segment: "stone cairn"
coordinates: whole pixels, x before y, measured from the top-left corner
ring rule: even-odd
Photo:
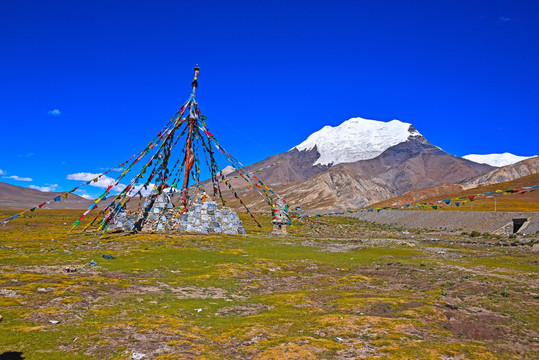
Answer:
[[[285,202],[279,197],[275,202],[274,207],[272,211],[273,213],[273,218],[271,222],[273,226],[273,228],[270,235],[275,236],[288,236],[287,230],[287,226],[289,223],[289,218],[287,210],[287,206]]]
[[[246,234],[245,230],[237,214],[231,209],[227,207],[218,208],[216,202],[212,201],[204,201],[200,198],[191,204],[188,211],[180,215],[178,221],[178,230],[188,232],[213,233],[238,234]]]
[[[195,198],[186,212],[180,213],[171,202],[169,197],[165,194],[161,194],[157,198],[150,211],[144,223],[142,231],[149,231],[153,232],[170,231],[209,233],[242,234],[246,234],[244,227],[236,212],[226,206],[219,209],[215,201],[207,201],[205,196]],[[133,230],[138,218],[137,214],[132,214],[126,211],[121,211],[114,220],[114,224],[109,227],[109,229],[129,231]],[[144,205],[147,206],[147,199]]]

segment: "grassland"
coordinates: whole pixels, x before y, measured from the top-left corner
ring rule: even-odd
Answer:
[[[107,234],[102,237],[93,233],[66,233],[77,211],[41,211],[28,218],[16,219],[0,230],[0,354],[19,353],[26,359],[437,359],[539,359],[539,259],[531,249],[537,238],[505,239],[418,230],[403,234],[403,230],[342,217],[324,217],[311,224],[294,221],[290,237],[268,237],[269,228],[259,229],[244,217],[249,236],[217,236],[158,234]],[[262,216],[261,222],[269,225],[269,218]],[[105,259],[102,255],[112,255],[115,259]],[[10,213],[0,211],[0,218]],[[92,259],[98,265],[87,265]],[[78,269],[68,273],[65,268]]]

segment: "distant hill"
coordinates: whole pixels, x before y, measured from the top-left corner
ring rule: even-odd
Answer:
[[[63,194],[63,192],[44,192],[34,189],[12,185],[4,182],[0,182],[0,208],[10,208],[23,209],[30,208],[45,202]],[[91,203],[91,201],[74,194],[69,194],[68,198],[63,198],[58,202],[53,202],[42,208],[49,209],[86,209]]]
[[[466,189],[492,184],[494,184],[511,181],[529,175],[539,173],[539,157],[533,157],[528,159],[509,165],[494,170],[485,174],[461,181],[458,183]]]
[[[527,186],[531,186],[539,184],[539,172],[513,180],[505,182],[466,189],[461,185],[456,184],[442,185],[416,191],[411,191],[396,197],[370,205],[372,207],[396,207],[406,204],[414,204],[417,202],[431,202],[446,199],[452,199],[467,196],[473,196],[499,190],[518,189]],[[539,212],[539,190],[529,192],[503,195],[496,198],[496,211]],[[473,211],[494,211],[494,198],[490,198],[484,197],[477,197],[473,204]],[[471,210],[471,201],[464,206],[458,207],[452,206],[446,208],[452,210]]]

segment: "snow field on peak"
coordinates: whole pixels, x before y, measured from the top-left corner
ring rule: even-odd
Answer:
[[[226,176],[232,173],[237,170],[233,167],[234,166],[229,165],[222,169],[221,170],[222,174],[225,176]]]
[[[411,124],[402,122],[398,120],[394,120],[387,122],[366,119],[358,117],[352,118],[335,127],[329,126],[325,126],[320,130],[312,134],[303,142],[293,148],[302,151],[307,151],[311,150],[316,146],[320,156],[313,165],[324,165],[355,162],[374,158],[389,148],[405,141],[411,136],[422,136],[417,130],[410,130]]]
[[[537,156],[518,156],[511,153],[506,152],[501,154],[483,154],[485,155],[477,154],[471,154],[463,156],[462,158],[478,163],[487,164],[496,167],[501,167],[513,164]]]

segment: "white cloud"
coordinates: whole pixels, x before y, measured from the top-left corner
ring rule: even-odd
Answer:
[[[116,181],[114,178],[105,175],[100,177],[97,182],[93,182],[93,179],[97,178],[101,174],[95,173],[81,172],[79,173],[70,174],[65,177],[69,180],[88,181],[92,181],[89,185],[100,188],[104,189],[111,185],[114,185]],[[143,196],[148,196],[153,191],[155,184],[151,182],[145,190],[142,185],[136,185],[130,192],[131,196],[135,194],[140,190]],[[120,183],[113,187],[112,191],[120,192],[128,186]],[[81,194],[77,194],[79,195],[85,197]]]
[[[506,17],[502,16],[500,16],[499,19],[501,22],[507,22],[511,21],[511,18]]]
[[[84,172],[81,172],[73,174],[68,174],[67,177],[68,180],[74,180],[87,181],[92,180],[100,175],[101,174],[90,173]]]
[[[4,179],[10,179],[18,181],[32,181],[32,179],[27,177],[20,177],[16,175],[13,175],[9,176],[3,176]]]
[[[89,185],[96,187],[102,188],[106,188],[111,185],[115,184],[115,179],[112,178],[105,175],[100,177],[96,183],[92,180],[96,178],[101,174],[82,172],[79,173],[71,174],[67,174],[67,179],[70,180],[89,181],[93,181]]]
[[[50,115],[55,116],[59,116],[61,115],[61,111],[58,109],[52,109],[54,110],[49,110],[47,113]]]
[[[97,197],[95,195],[91,195],[89,194],[84,190],[77,189],[74,194],[75,194],[85,199],[92,200],[93,200]]]
[[[105,175],[100,177],[96,183],[92,180],[96,178],[101,174],[96,173],[80,172],[81,173],[69,174],[65,177],[69,180],[87,181],[91,181],[90,186],[92,186],[105,189],[109,186],[116,184],[116,179]],[[119,184],[112,188],[113,191],[122,191],[127,185]]]
[[[19,157],[27,157],[25,158],[31,157],[35,155],[35,153],[31,152],[24,154],[20,154]]]
[[[124,171],[124,168],[118,167],[120,168],[111,168],[113,169],[107,168],[99,168],[100,170],[105,171],[112,170],[110,171],[120,172]]]
[[[133,194],[136,194],[140,189],[141,191],[142,196],[146,196],[150,195],[153,190],[155,185],[154,183],[150,183],[147,187],[147,189],[145,189],[144,190],[143,185],[136,185],[133,191]]]
[[[38,190],[45,192],[52,192],[57,190],[55,189],[59,186],[56,184],[51,184],[51,185],[40,187],[42,186],[30,185],[29,184],[29,188],[35,189]]]
[[[5,172],[4,171],[0,169],[0,175],[5,175]]]

